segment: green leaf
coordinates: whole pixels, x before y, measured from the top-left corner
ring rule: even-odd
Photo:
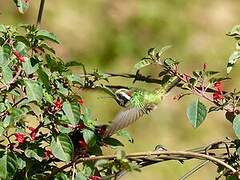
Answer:
[[[30,102],[33,101],[35,101],[40,102],[43,96],[43,91],[42,87],[39,83],[39,82],[32,80],[25,80],[26,90],[27,97]]]
[[[233,123],[233,128],[236,135],[240,140],[240,115],[238,115],[234,118]]]
[[[22,63],[23,67],[23,69],[26,73],[28,75],[32,74],[37,71],[38,67],[39,67],[39,63],[38,59],[34,58],[30,58],[30,59],[27,57],[25,57],[25,62]]]
[[[0,154],[1,154],[0,159],[0,178],[5,179],[10,179],[10,177],[12,177],[16,172],[18,167],[17,158],[15,154],[7,150],[5,151],[1,151]]]
[[[93,131],[86,129],[84,129],[83,132],[83,136],[84,140],[88,145],[90,147],[95,145],[96,143],[96,136]]]
[[[80,172],[77,172],[75,176],[75,179],[73,180],[87,180],[89,179]]]
[[[42,40],[50,40],[51,41],[59,44],[60,43],[57,37],[52,33],[45,30],[39,30],[36,35],[36,38]]]
[[[47,90],[49,92],[51,89],[50,81],[48,76],[46,72],[41,68],[39,68],[37,72],[38,74],[39,79],[40,79]]]
[[[26,149],[24,153],[25,153],[26,157],[31,158],[33,158],[41,162],[43,159],[40,155],[40,154],[43,155],[43,152],[39,152],[38,149],[33,149],[35,150],[30,149]]]
[[[78,104],[76,103],[71,103],[67,101],[66,100],[63,104],[63,110],[66,116],[71,124],[74,125],[78,124],[80,120],[80,114],[81,116],[80,109],[80,108]]]
[[[119,160],[123,159],[124,157],[125,159],[126,154],[123,150],[119,149],[118,149],[116,153],[116,158]]]
[[[24,36],[19,36],[19,35],[15,37],[16,40],[21,42],[25,44],[25,45],[29,47],[30,45],[30,43],[28,39]]]
[[[11,50],[9,45],[4,45],[2,48],[0,45],[0,67],[7,66],[5,65],[9,64],[10,58]]]
[[[207,109],[205,105],[198,100],[200,99],[197,99],[197,100],[190,104],[190,105],[187,109],[187,116],[190,121],[190,122],[194,128],[196,128],[200,126],[201,124],[205,119],[207,115]]]
[[[227,68],[227,73],[231,73],[230,72],[237,61],[238,60],[240,59],[240,51],[234,51],[230,56],[228,61]]]
[[[19,55],[25,56],[27,52],[27,46],[22,42],[17,42],[16,48],[16,52],[17,51],[21,54]]]
[[[22,0],[14,0],[15,3],[20,13],[22,13],[22,14],[26,12],[29,7],[29,5],[30,1]]]
[[[113,146],[124,146],[120,141],[114,138],[108,137],[106,137],[106,139],[105,137],[103,141],[107,144]]]
[[[153,60],[149,58],[143,58],[142,60],[134,65],[132,72],[134,72],[147,66],[153,63]]]
[[[132,142],[133,144],[134,140],[131,136],[127,131],[122,129],[123,130],[119,130],[116,134],[117,135],[127,139],[131,144]]]
[[[13,77],[13,73],[10,67],[9,66],[5,66],[3,67],[2,68],[2,72],[3,80],[5,84],[8,84],[12,81]]]
[[[55,50],[47,44],[44,43],[40,45],[40,47],[49,51],[54,54],[55,54]]]
[[[63,84],[58,81],[55,81],[56,84],[58,89],[58,92],[66,96],[67,96],[69,91],[68,92],[68,88],[65,88]]]
[[[52,150],[53,155],[57,158],[63,161],[68,162],[72,159],[73,150],[73,146],[72,142],[70,138],[67,134],[65,134],[61,133],[57,136],[52,137],[52,140],[50,146]]]
[[[7,33],[7,28],[4,26],[6,25],[0,24],[0,32]]]
[[[69,180],[68,176],[64,173],[62,172],[58,172],[60,173],[56,173],[58,174],[54,176],[54,180]]]
[[[166,46],[165,46],[162,48],[161,49],[156,55],[159,59],[160,58],[164,52],[168,50],[168,49],[172,47],[173,46],[168,45]]]

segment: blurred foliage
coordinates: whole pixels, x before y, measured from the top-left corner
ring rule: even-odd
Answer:
[[[188,71],[200,68],[204,62],[218,71],[225,72],[226,63],[229,56],[234,49],[234,42],[225,35],[235,24],[239,24],[239,12],[240,2],[236,0],[227,1],[221,0],[206,1],[202,0],[190,1],[168,0],[116,0],[112,1],[104,0],[91,0],[87,1],[79,0],[64,1],[60,0],[46,0],[46,7],[44,14],[42,26],[57,35],[61,41],[62,47],[54,45],[58,56],[71,60],[80,60],[90,69],[98,67],[104,71],[127,72],[145,53],[151,47],[160,47],[171,44],[173,48],[167,52],[173,55],[177,60],[182,61],[182,68]],[[186,120],[185,109],[191,98],[185,98],[180,107],[179,102],[173,102],[172,97],[168,96],[156,112],[149,117],[140,121],[129,128],[135,138],[135,144],[128,146],[129,151],[143,151],[156,144],[163,144],[172,149],[181,149],[196,146],[229,136],[234,136],[231,132],[231,124],[226,122],[222,114],[214,113],[209,115],[209,121],[197,130],[192,129]],[[193,161],[181,167],[173,161],[167,165],[159,165],[145,169],[143,173],[135,173],[128,175],[124,179],[150,179],[161,178],[175,179],[192,167]],[[23,15],[17,13],[14,4],[8,3],[4,0],[0,0],[0,22],[6,24],[35,23],[40,1],[32,1],[29,11]],[[91,95],[86,95],[88,107],[94,110],[95,117],[102,117],[107,123],[119,109],[113,101],[96,98],[103,94]],[[197,174],[195,180],[215,174],[215,171],[210,171],[208,166],[201,171],[203,176]],[[240,85],[240,81],[233,82],[224,84],[224,89],[231,89]],[[231,77],[236,77],[239,73],[239,64],[231,72]],[[115,81],[116,84],[129,83],[124,81]],[[155,72],[154,68],[149,68],[148,73]],[[217,131],[211,131],[216,125],[217,120]],[[167,115],[168,110],[171,109],[171,113]],[[155,133],[146,133],[151,131]],[[175,173],[172,173],[173,168]]]

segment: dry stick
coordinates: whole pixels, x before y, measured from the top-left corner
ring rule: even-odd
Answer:
[[[36,25],[39,26],[40,26],[42,18],[42,16],[44,8],[45,0],[41,0],[38,14]]]

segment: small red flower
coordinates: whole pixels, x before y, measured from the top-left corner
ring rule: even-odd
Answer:
[[[52,156],[52,151],[47,149],[45,149],[44,154],[46,158],[50,158],[51,154]]]
[[[224,99],[224,96],[219,92],[214,92],[213,95],[213,100],[215,101],[219,101]]]
[[[99,176],[90,176],[89,179],[92,180],[101,180],[101,177]]]
[[[214,83],[214,87],[218,92],[222,93],[223,89],[221,81],[218,81]]]
[[[36,129],[32,127],[27,128],[31,131],[30,135],[32,140],[35,140],[36,139],[37,129]]]
[[[25,60],[24,56],[21,55],[18,51],[14,50],[13,53],[17,58],[18,59],[20,63],[25,62]]]
[[[57,110],[61,109],[62,107],[62,102],[60,98],[59,98],[55,101],[54,105],[54,109]]]
[[[25,143],[25,134],[23,133],[16,133],[15,136],[16,136],[16,140],[21,144]]]
[[[80,147],[82,148],[86,148],[87,146],[86,142],[84,140],[80,140],[79,143]]]
[[[81,105],[85,104],[85,100],[81,98],[78,100],[78,101],[80,105]]]

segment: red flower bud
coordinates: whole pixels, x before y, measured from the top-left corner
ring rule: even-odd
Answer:
[[[90,176],[89,179],[92,180],[101,180],[101,177],[99,176]]]
[[[79,143],[80,147],[82,148],[86,148],[87,146],[86,142],[84,140],[80,140]]]
[[[16,140],[21,144],[25,143],[25,134],[23,133],[16,133],[15,136],[16,136]]]

